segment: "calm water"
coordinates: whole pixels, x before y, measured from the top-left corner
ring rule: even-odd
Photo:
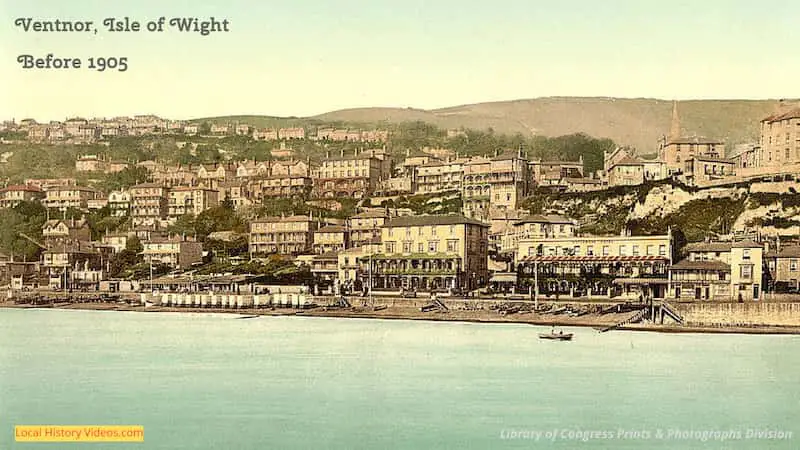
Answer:
[[[330,448],[482,449],[487,448],[743,448],[800,448],[800,336],[672,335],[621,332],[600,334],[590,329],[574,329],[576,341],[563,343],[538,340],[536,333],[548,329],[531,326],[332,319],[289,317],[240,320],[231,315],[32,310],[0,310],[0,449],[87,448],[209,449]],[[45,444],[13,442],[13,424],[143,424],[145,444]],[[701,431],[740,433],[740,440],[701,440],[690,435],[656,439],[657,428],[666,433]],[[747,439],[749,429],[792,431],[790,440]],[[517,431],[543,432],[541,439],[506,439]],[[575,431],[607,431],[587,441],[575,440]],[[546,440],[544,431],[556,431],[556,441]]]

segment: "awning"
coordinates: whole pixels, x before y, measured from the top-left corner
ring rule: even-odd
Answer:
[[[527,256],[521,259],[522,263],[545,262],[574,262],[593,263],[616,262],[668,262],[668,257],[658,256],[578,256],[560,255],[558,256]]]
[[[517,273],[497,273],[490,278],[489,282],[504,283],[517,283]]]
[[[660,284],[667,285],[669,280],[661,278],[618,278],[613,280],[612,284],[631,285],[647,285]]]

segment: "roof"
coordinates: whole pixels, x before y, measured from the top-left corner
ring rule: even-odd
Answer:
[[[769,116],[763,119],[762,118],[762,122],[773,122],[785,120],[790,119],[800,118],[800,108],[795,108],[784,113],[774,114]]]
[[[76,220],[72,219],[51,219],[44,222],[43,227],[51,227],[56,226],[60,223],[64,223],[68,228],[81,228],[87,225],[88,223],[86,219],[80,219]]]
[[[751,240],[746,240],[742,241],[736,242],[731,245],[732,248],[761,248],[764,246],[763,245]]]
[[[729,159],[712,157],[703,155],[695,155],[691,157],[691,159],[711,162],[715,162],[727,164],[735,164],[733,160]]]
[[[385,210],[376,211],[378,210],[374,210],[372,211],[367,211],[351,216],[351,218],[386,218],[389,216]]]
[[[671,270],[709,270],[724,271],[731,272],[731,266],[721,261],[710,260],[706,261],[691,261],[687,259],[684,259],[675,264],[670,267]]]
[[[36,186],[30,185],[10,185],[0,190],[0,192],[18,191],[22,191],[35,192],[41,193],[44,191]]]
[[[687,252],[726,252],[730,251],[731,247],[731,242],[693,242],[687,244],[684,249]]]
[[[800,245],[794,245],[788,246],[782,248],[776,252],[771,252],[768,256],[772,257],[783,258],[800,258]]]
[[[147,183],[142,183],[132,186],[131,189],[144,188],[163,188],[164,186],[160,184],[149,182],[145,182]]]
[[[251,223],[262,223],[269,222],[267,223],[276,222],[308,222],[314,220],[305,215],[294,215],[292,216],[283,217],[271,216],[265,217],[252,220]]]
[[[575,184],[601,184],[602,182],[601,180],[589,178],[574,178],[567,177],[563,179],[568,183]]]
[[[630,156],[625,156],[619,161],[614,164],[614,166],[625,165],[642,165],[643,161],[639,160],[638,158],[634,158]]]
[[[378,158],[372,154],[365,154],[361,153],[357,155],[332,156],[324,158],[324,161],[351,160],[356,160],[375,159],[377,160]]]
[[[322,227],[315,231],[318,233],[327,233],[342,232],[346,232],[347,230],[345,227],[336,225],[329,225]]]
[[[169,189],[173,192],[181,192],[202,191],[216,191],[216,190],[209,188],[201,186],[179,186]]]
[[[522,159],[517,151],[510,150],[506,150],[508,151],[505,151],[499,155],[492,158],[490,159],[493,161],[509,160],[516,159]]]
[[[327,252],[322,254],[314,256],[313,259],[315,261],[338,261],[338,252]]]
[[[404,216],[392,218],[383,225],[383,227],[407,227],[416,226],[439,225],[472,224],[485,227],[489,227],[489,225],[474,219],[468,218],[462,215],[420,215],[418,216]]]
[[[682,138],[670,139],[667,144],[704,144],[723,144],[723,142],[718,140],[711,139],[699,137],[680,137]]]
[[[46,190],[47,192],[58,191],[75,191],[94,192],[98,192],[95,190],[87,187],[79,186],[54,186],[52,187],[47,187]]]
[[[531,215],[521,219],[514,224],[531,223],[542,223],[565,224],[574,224],[573,220],[570,219],[563,216],[555,215]]]

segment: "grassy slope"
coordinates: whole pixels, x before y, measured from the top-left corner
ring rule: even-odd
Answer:
[[[346,122],[372,124],[383,122],[394,123],[419,120],[431,123],[443,128],[464,128],[482,129],[493,128],[498,132],[557,136],[579,132],[584,132],[595,137],[608,137],[621,144],[633,145],[642,153],[653,153],[658,137],[669,132],[672,107],[672,101],[653,99],[619,99],[600,97],[589,98],[573,97],[548,97],[534,99],[472,104],[433,110],[402,108],[360,108],[335,111],[304,119],[292,118],[282,119],[260,116],[239,116],[240,120],[259,126],[263,123],[294,124],[316,122]],[[684,134],[723,139],[730,144],[756,140],[759,120],[775,111],[777,101],[773,100],[690,100],[679,102],[679,110]],[[230,121],[238,118],[215,118],[215,121]]]

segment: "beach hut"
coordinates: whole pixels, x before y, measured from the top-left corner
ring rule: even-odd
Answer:
[[[210,298],[210,305],[213,309],[214,308],[218,307],[219,301],[219,296],[217,295],[211,295]]]

